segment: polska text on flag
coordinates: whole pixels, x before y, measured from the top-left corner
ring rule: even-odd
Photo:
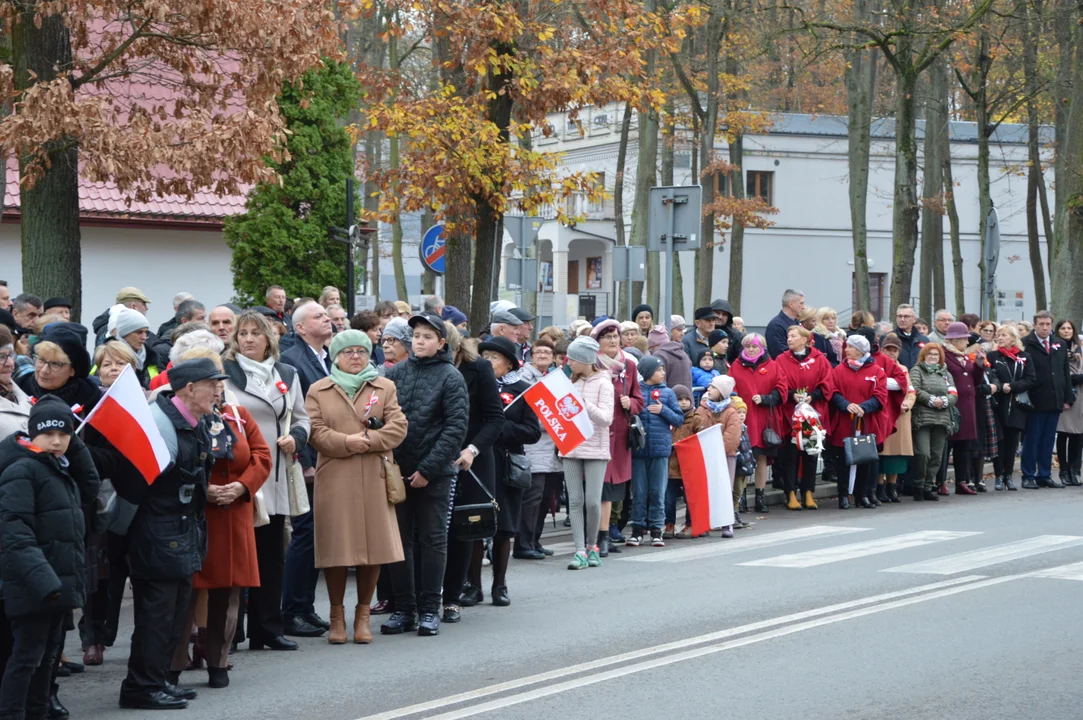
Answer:
[[[569,453],[593,435],[594,427],[587,414],[584,402],[571,382],[563,372],[555,371],[550,373],[523,393],[522,397],[536,414],[561,454]]]

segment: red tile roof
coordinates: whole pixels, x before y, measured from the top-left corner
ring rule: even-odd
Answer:
[[[244,212],[246,194],[218,196],[210,192],[197,192],[191,200],[180,196],[170,195],[153,199],[147,202],[129,201],[130,196],[120,192],[113,183],[93,183],[80,178],[79,189],[80,215],[85,219],[147,221],[169,223],[174,222],[220,224],[224,218]],[[19,204],[18,170],[13,160],[8,160],[3,201],[3,213],[18,212]]]

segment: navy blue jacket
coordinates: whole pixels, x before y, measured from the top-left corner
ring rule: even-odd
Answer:
[[[328,376],[328,372],[314,352],[303,340],[299,340],[279,356],[281,362],[292,367],[297,371],[302,394],[306,398],[311,385]],[[300,461],[304,469],[314,468],[317,461],[317,451],[306,443],[300,454]]]
[[[632,453],[635,458],[669,458],[672,450],[672,428],[681,426],[684,421],[684,414],[681,410],[674,392],[664,384],[656,385],[643,384],[641,388],[644,399],[644,408],[638,415],[646,431],[646,443],[644,449]],[[648,406],[661,402],[663,408],[659,414],[650,413]]]
[[[780,313],[768,323],[765,332],[765,338],[767,346],[767,352],[772,359],[776,358],[788,349],[787,336],[789,327],[800,324],[798,321],[787,316],[784,312],[780,311]]]

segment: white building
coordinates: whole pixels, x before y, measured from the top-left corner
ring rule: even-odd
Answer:
[[[744,143],[744,172],[749,190],[756,186],[779,211],[769,229],[745,231],[743,296],[740,305],[747,326],[762,326],[779,311],[781,295],[785,288],[803,289],[809,304],[834,307],[847,318],[853,306],[853,259],[849,216],[846,117],[779,114],[769,134],[746,136]],[[570,228],[548,221],[539,232],[541,266],[552,262],[552,293],[543,299],[543,314],[563,323],[573,318],[583,295],[594,295],[597,314],[614,312],[611,253],[616,233],[612,201],[589,207],[575,199],[570,210],[589,219]],[[1031,270],[1026,240],[1025,211],[1027,150],[1025,125],[1001,125],[992,139],[991,182],[993,202],[999,213],[1002,245],[996,284],[1005,297],[999,318],[1027,318],[1035,311]],[[874,122],[867,217],[870,280],[877,317],[893,318],[888,302],[892,258],[891,237],[894,160],[894,122],[889,119]],[[560,153],[568,172],[594,171],[611,194],[615,177],[621,110],[613,107],[580,112],[583,133],[562,114],[549,117],[556,131],[551,138],[536,137],[534,147]],[[978,260],[980,255],[975,123],[955,123],[950,127],[956,202],[960,218],[966,309],[976,312],[980,309]],[[632,132],[625,171],[626,227],[630,229],[637,160],[636,131]],[[715,257],[712,297],[728,297],[729,247],[724,244]],[[690,317],[693,310],[693,252],[680,253],[686,303],[681,314]],[[691,148],[678,146],[675,157],[674,185],[697,183],[691,176]],[[947,217],[944,218],[944,248],[947,304],[952,308],[954,295]],[[511,239],[505,236],[505,257],[512,256]],[[911,297],[917,303],[918,282],[916,272]],[[727,146],[721,140],[716,148],[724,158]]]

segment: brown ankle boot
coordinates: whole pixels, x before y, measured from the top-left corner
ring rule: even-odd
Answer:
[[[354,628],[354,643],[359,644],[368,644],[372,642],[373,638],[370,627],[370,606],[367,604],[358,604],[355,609]]]
[[[330,629],[327,636],[329,644],[345,644],[347,641],[347,635],[345,622],[344,609],[344,605],[332,605],[330,611]]]

